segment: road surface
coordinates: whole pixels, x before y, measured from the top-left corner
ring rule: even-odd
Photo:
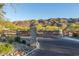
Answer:
[[[56,38],[48,39],[43,39],[39,40],[40,45],[40,49],[38,49],[32,52],[31,56],[79,56],[79,40],[69,38],[65,37],[62,39],[54,39]]]

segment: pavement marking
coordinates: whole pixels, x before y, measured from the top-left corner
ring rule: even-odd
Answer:
[[[27,56],[31,55],[34,51],[38,49],[39,48],[36,48],[30,51],[31,52],[26,53],[26,57]]]

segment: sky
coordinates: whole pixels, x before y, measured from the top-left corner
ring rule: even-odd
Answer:
[[[22,3],[19,3],[15,4],[6,4],[6,7],[5,5],[4,10],[6,13],[5,17],[9,18],[11,21],[21,20],[25,20],[26,18],[26,20],[33,19],[42,19],[55,18],[79,18],[79,4],[75,3],[24,3],[26,4]]]

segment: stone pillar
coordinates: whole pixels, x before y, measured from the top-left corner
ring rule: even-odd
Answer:
[[[31,23],[30,28],[30,33],[31,39],[31,43],[35,43],[36,41],[37,34],[36,33],[36,27],[34,23]]]
[[[30,26],[30,33],[31,39],[30,44],[34,44],[34,45],[38,50],[40,47],[40,45],[37,38],[37,33],[36,26],[34,22],[32,22]]]

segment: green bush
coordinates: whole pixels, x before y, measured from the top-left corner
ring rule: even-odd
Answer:
[[[15,37],[15,42],[21,43],[20,37]]]
[[[8,43],[12,44],[14,37],[13,36],[9,36],[7,37]]]
[[[21,43],[26,44],[26,41],[24,40],[23,39]]]
[[[29,42],[27,45],[28,46],[30,46]]]
[[[8,44],[5,44],[1,43],[0,46],[0,54],[7,54],[12,51],[13,51],[13,46],[12,45],[7,43]]]
[[[11,40],[8,40],[9,43],[12,44],[13,40],[9,39]]]

